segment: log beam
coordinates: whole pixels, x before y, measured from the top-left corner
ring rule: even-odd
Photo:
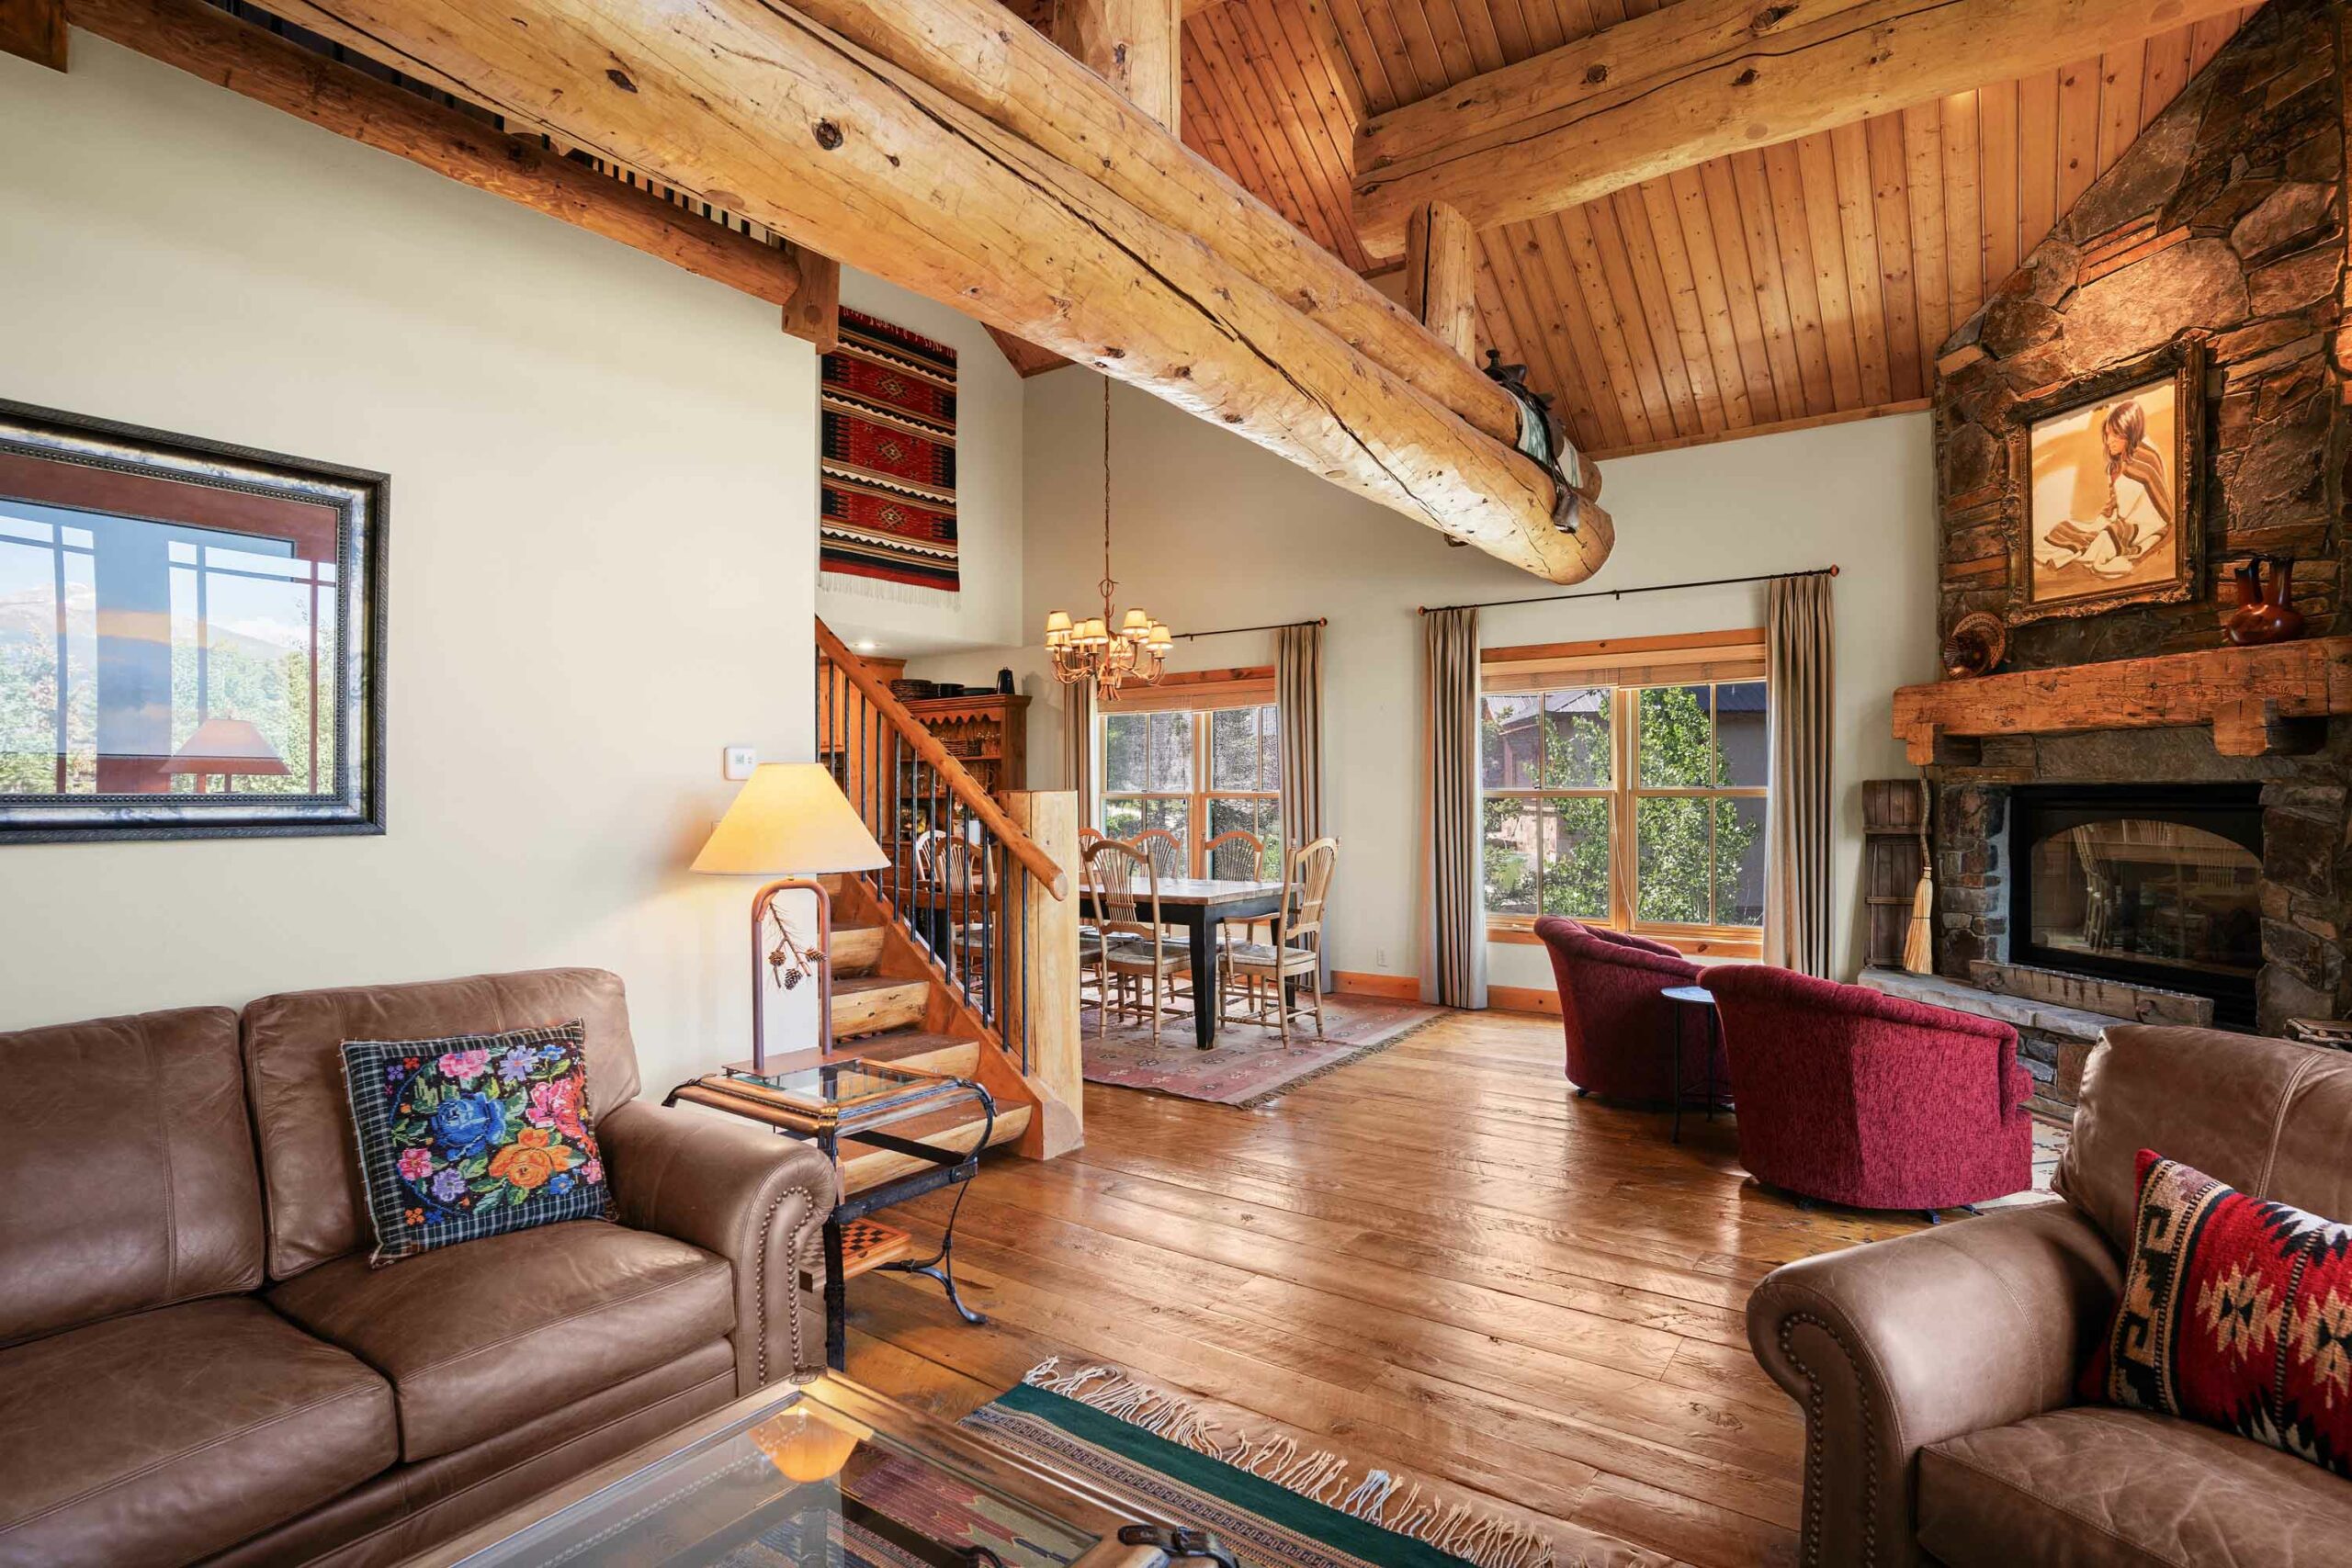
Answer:
[[[0,0],[0,50],[62,73],[67,69],[68,25],[63,0]]]
[[[2237,0],[1683,0],[1374,118],[1356,148],[1355,220],[1361,240],[1377,260],[1401,254],[1410,214],[1433,198],[1453,203],[1478,230],[1533,219],[1730,152],[1778,142],[2086,58],[2191,23],[2239,10]]]
[[[1414,386],[1315,324],[1252,275],[1050,156],[780,0],[704,0],[688,11],[656,0],[519,0],[490,9],[458,0],[311,0],[303,11],[327,17],[388,63],[441,73],[493,110],[515,115],[869,272],[1139,386],[1361,494],[1555,582],[1581,581],[1604,560],[1613,536],[1606,517],[1589,508],[1577,534],[1553,525],[1553,484],[1531,461],[1475,430]],[[992,36],[1004,40],[1028,31],[1002,18]]]
[[[654,256],[791,311],[804,293],[804,258],[678,209],[653,193],[621,183],[522,137],[517,138],[194,0],[73,0],[72,21],[90,32],[321,127]]]
[[[1477,310],[1475,293],[1474,231],[1458,209],[1444,202],[1430,202],[1416,210],[1408,223],[1405,276],[1407,305],[1434,334],[1466,359],[1475,354]]]
[[[1469,361],[1447,353],[1413,316],[1206,160],[1156,127],[1148,117],[1029,27],[1006,28],[1004,7],[989,0],[783,0],[795,9],[923,81],[1001,130],[1087,175],[1161,223],[1191,236],[1386,370],[1414,384],[1485,434],[1508,445],[1518,437],[1519,405]]]
[[[1182,21],[1179,0],[1057,0],[1054,17],[1054,41],[1068,54],[1090,69],[1171,135],[1179,130],[1181,109],[1180,58]]]

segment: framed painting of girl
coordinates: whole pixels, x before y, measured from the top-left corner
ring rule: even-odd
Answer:
[[[2199,344],[2184,342],[2018,406],[2012,424],[2009,490],[2012,515],[2012,622],[2097,613],[2129,604],[2186,601],[2198,594],[2202,561],[2203,354]]]

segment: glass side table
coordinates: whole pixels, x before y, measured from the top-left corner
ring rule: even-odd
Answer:
[[[1229,1565],[1233,1560],[1214,1539],[1171,1528],[1172,1519],[1139,1517],[1133,1505],[836,1375],[802,1387],[761,1389],[411,1562],[407,1568],[639,1568],[643,1565],[811,1568],[869,1562],[942,1568],[1166,1568],[1173,1557]]]
[[[665,1100],[665,1105],[688,1102],[756,1121],[785,1134],[815,1142],[839,1169],[841,1142],[850,1140],[911,1158],[916,1169],[843,1197],[824,1222],[826,1363],[837,1372],[845,1367],[847,1315],[843,1228],[873,1213],[934,1190],[971,1181],[992,1133],[997,1108],[987,1089],[971,1079],[923,1072],[856,1058],[820,1066],[760,1071],[741,1064],[677,1086]],[[978,1325],[987,1320],[963,1303],[952,1272],[952,1246],[962,1198],[959,1192],[933,1256],[878,1262],[872,1268],[921,1275],[937,1281],[962,1321]],[[930,1141],[911,1123],[976,1103],[983,1113],[981,1136],[969,1151]],[[952,1115],[942,1119],[950,1126],[967,1119]]]

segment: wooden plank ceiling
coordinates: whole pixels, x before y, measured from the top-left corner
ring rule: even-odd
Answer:
[[[1600,457],[1915,406],[1928,393],[1939,346],[2256,7],[2022,80],[2004,82],[1786,144],[1719,158],[1575,209],[1479,235],[1480,343],[1530,367],[1530,381],[1557,397],[1578,446]],[[1186,9],[1182,130],[1185,141],[1359,270],[1370,265],[1349,220],[1354,100],[1375,115],[1659,6],[1657,0],[1228,0]]]

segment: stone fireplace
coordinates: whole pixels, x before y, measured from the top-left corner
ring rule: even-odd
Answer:
[[[2239,985],[2205,984],[2188,972],[2170,977],[2169,988],[2212,998],[2216,1024],[2278,1033],[2290,1017],[2341,1017],[2346,979],[2342,949],[2347,808],[2346,739],[2341,719],[2332,721],[2329,747],[2305,757],[2220,758],[2203,730],[2170,729],[1986,739],[1973,766],[1941,766],[1937,830],[1940,974],[1971,981],[1973,964],[2018,964],[2165,987],[2159,965],[2142,965],[2135,974],[2081,953],[2070,962],[2064,943],[2037,944],[2019,923],[2015,897],[2032,846],[2016,828],[2018,793],[2057,785],[2201,787],[2213,800],[2247,803],[2260,848],[2251,882],[2252,933],[2221,932],[2184,943],[2205,964],[2251,945],[2251,968]],[[2233,919],[2213,897],[2203,914],[2217,921]]]
[[[2009,474],[2011,410],[2188,337],[2206,351],[2204,467],[2182,527],[2201,529],[2206,578],[2191,599],[2012,625],[2002,672],[2067,673],[2143,660],[2150,688],[2167,679],[2173,657],[2225,649],[2223,566],[2252,552],[2291,556],[2310,639],[2345,632],[2338,600],[2352,551],[2346,501],[2352,457],[2352,302],[2345,217],[2346,6],[2320,0],[2273,0],[2091,187],[1940,355],[1935,399],[1943,630],[1970,612],[2009,610],[2020,477]],[[2237,973],[2203,989],[2221,1025],[2282,1033],[2290,1018],[2352,1015],[2343,942],[2352,886],[2352,725],[2324,672],[2325,697],[2294,707],[2232,700],[2251,667],[2233,649],[2199,665],[2216,705],[2203,718],[2150,717],[2128,694],[2094,711],[2052,713],[2046,725],[1986,720],[1972,737],[1928,728],[1913,748],[1936,789],[1937,969],[1943,984],[2001,988],[2001,964],[2076,972],[2102,997],[2119,984],[2162,983],[2166,944]],[[2044,912],[2043,942],[2014,901],[2021,872],[2066,870],[2017,840],[2019,803],[2185,786],[2236,800],[2252,818],[2163,873],[2128,841],[2165,837],[2156,829],[2067,830],[2074,850],[2131,863],[2084,874]],[[2050,1097],[2068,1101],[2064,1029],[2038,1041],[2026,1030]],[[2154,988],[2133,1017],[2174,1017],[2165,990]]]
[[[2256,978],[2262,964],[2258,886],[2264,879],[2262,820],[2258,784],[2166,784],[2148,785],[2019,785],[2008,791],[2008,950],[2017,963],[2128,986],[2151,987],[2197,996],[2211,1004],[2214,1022],[2237,1028],[2254,1025]]]

